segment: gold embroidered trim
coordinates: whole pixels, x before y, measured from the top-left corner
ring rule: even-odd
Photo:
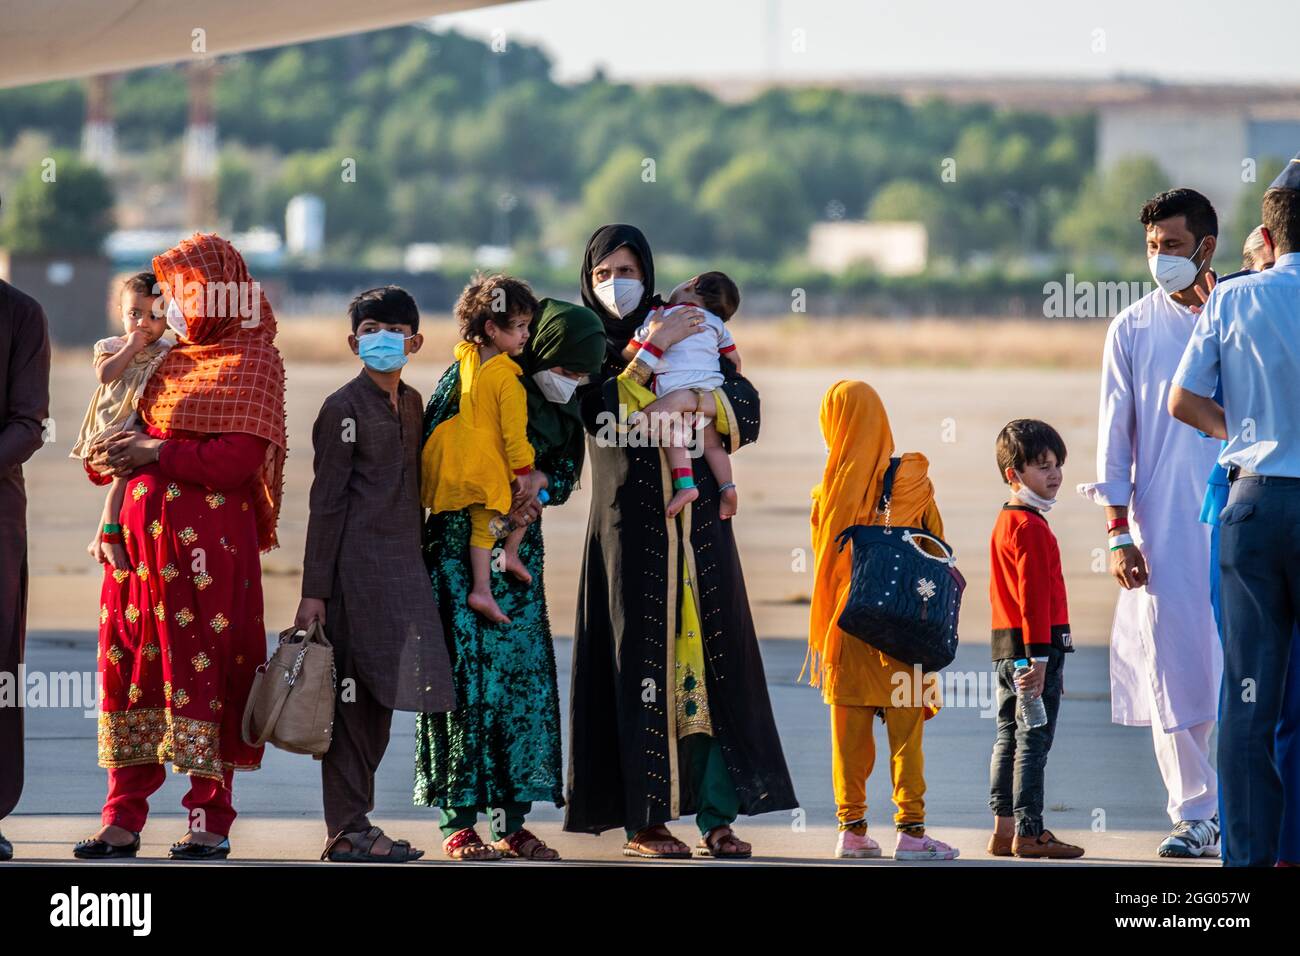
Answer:
[[[98,728],[98,762],[101,767],[111,768],[171,762],[176,771],[217,779],[221,778],[225,768],[220,756],[220,727],[218,723],[173,715],[167,708],[135,708],[122,711],[100,712]]]

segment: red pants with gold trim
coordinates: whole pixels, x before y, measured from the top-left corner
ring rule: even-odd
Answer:
[[[149,810],[148,800],[166,781],[166,768],[162,763],[108,769],[108,794],[102,813],[102,824],[115,825],[135,833],[143,830]],[[189,811],[189,829],[226,837],[236,816],[232,800],[233,769],[226,769],[222,782],[190,774],[190,789],[181,804]]]

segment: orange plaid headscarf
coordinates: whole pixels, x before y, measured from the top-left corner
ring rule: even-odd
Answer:
[[[266,458],[255,484],[254,499],[259,545],[264,552],[277,546],[276,527],[280,508],[286,450],[285,379],[282,358],[274,344],[276,321],[265,295],[252,282],[241,254],[226,240],[214,234],[197,234],[152,260],[158,282],[184,313],[187,329],[149,381],[139,406],[144,421],[157,428],[210,434],[245,433],[268,439]]]

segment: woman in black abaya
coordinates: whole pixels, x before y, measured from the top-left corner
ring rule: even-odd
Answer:
[[[622,826],[627,833],[626,855],[650,858],[683,857],[692,851],[668,831],[666,822],[694,813],[702,836],[694,854],[726,858],[748,857],[751,849],[730,828],[736,816],[791,809],[797,805],[774,721],[731,523],[718,518],[718,484],[702,456],[692,460],[699,498],[671,520],[664,509],[673,492],[668,464],[658,447],[635,447],[617,424],[651,395],[646,389],[655,354],[694,332],[700,313],[681,309],[666,317],[651,312],[662,303],[654,293],[654,259],[643,234],[631,225],[609,225],[598,230],[588,243],[581,278],[583,302],[604,319],[607,341],[605,366],[581,395],[581,406],[592,467],[591,507],[581,576],[573,662],[566,830],[596,833]],[[724,386],[717,390],[717,428],[729,453],[758,438],[759,398],[753,387],[723,355]],[[623,356],[633,333],[650,317],[649,347],[630,360]]]

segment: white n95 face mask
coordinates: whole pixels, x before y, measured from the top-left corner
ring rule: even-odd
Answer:
[[[1194,260],[1204,241],[1204,237],[1194,251],[1191,258],[1164,254],[1158,254],[1149,258],[1148,263],[1151,274],[1162,290],[1171,295],[1186,289],[1193,284],[1200,270]]]
[[[169,299],[166,314],[166,320],[167,324],[178,336],[185,337],[187,334],[187,323],[184,314],[174,298]]]
[[[609,312],[621,318],[625,317],[636,309],[644,293],[644,284],[638,279],[612,278],[594,286],[593,290],[596,296]]]
[[[560,374],[551,369],[546,369],[534,373],[532,377],[537,384],[544,398],[553,403],[565,404],[572,398],[580,381]]]

